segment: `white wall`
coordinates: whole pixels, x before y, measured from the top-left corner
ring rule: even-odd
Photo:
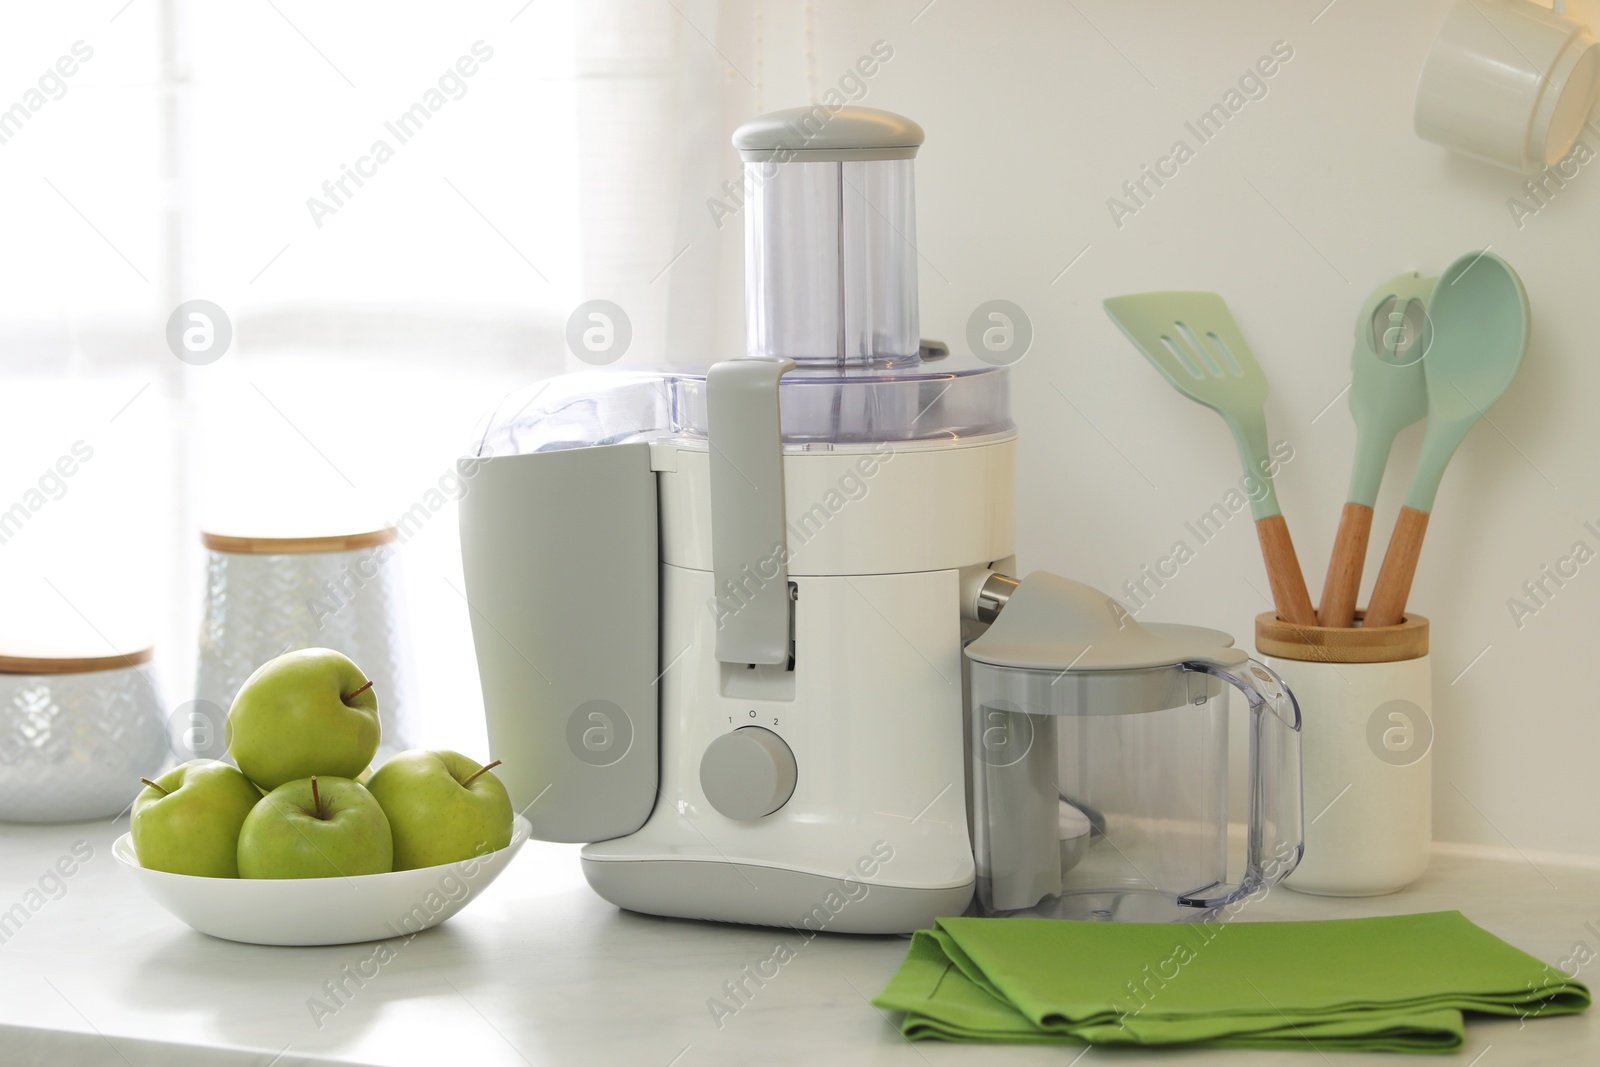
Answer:
[[[1436,838],[1521,851],[1600,854],[1600,720],[1586,675],[1600,637],[1600,562],[1592,563],[1519,629],[1506,601],[1580,539],[1599,549],[1600,476],[1593,459],[1600,429],[1587,407],[1600,392],[1600,362],[1593,358],[1600,163],[1592,164],[1520,229],[1506,206],[1522,182],[1513,174],[1451,157],[1410,132],[1416,74],[1448,2],[1320,1],[985,3],[939,0],[912,21],[925,1],[763,5],[724,12],[717,43],[741,65],[759,52],[760,107],[805,102],[809,23],[812,72],[824,90],[879,38],[896,49],[861,102],[911,114],[929,133],[918,166],[923,333],[960,346],[968,314],[981,301],[1000,296],[1023,306],[1037,330],[1033,351],[1015,368],[1015,417],[1022,430],[1020,549],[1026,568],[1052,569],[1113,591],[1163,554],[1239,477],[1221,420],[1171,391],[1113,328],[1099,305],[1106,295],[1189,287],[1224,293],[1274,385],[1268,411],[1274,437],[1291,441],[1297,454],[1279,479],[1279,491],[1316,599],[1346,485],[1354,432],[1344,403],[1354,315],[1371,287],[1405,269],[1439,273],[1457,254],[1490,246],[1520,270],[1535,308],[1534,341],[1518,383],[1458,453],[1438,500],[1411,606],[1432,619],[1436,727],[1434,808]],[[1266,584],[1253,532],[1242,515],[1171,582],[1144,616],[1217,625],[1248,641]],[[1106,200],[1188,133],[1184,128],[1282,40],[1294,57],[1142,210],[1115,226]],[[1377,515],[1368,590],[1421,438],[1415,427],[1399,441]],[[737,299],[727,302],[728,331],[737,330]]]

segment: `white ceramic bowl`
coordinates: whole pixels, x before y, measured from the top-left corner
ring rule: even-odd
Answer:
[[[432,927],[455,915],[500,874],[531,834],[529,821],[516,815],[511,843],[499,851],[458,863],[397,872],[336,878],[296,879],[240,879],[187,876],[143,868],[138,861],[130,833],[123,834],[113,845],[113,854],[149,895],[184,923],[204,933],[232,941],[281,946],[332,945],[402,937]]]

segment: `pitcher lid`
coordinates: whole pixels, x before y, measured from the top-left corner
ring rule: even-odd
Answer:
[[[1092,587],[1045,571],[1036,571],[1024,578],[990,628],[966,647],[966,654],[974,661],[999,667],[1081,673],[1162,668],[1193,661],[1233,667],[1249,659],[1226,632],[1208,628],[1164,623],[1140,623],[1118,601]]]

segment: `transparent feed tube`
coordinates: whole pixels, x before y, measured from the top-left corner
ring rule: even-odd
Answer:
[[[848,162],[766,161],[745,163],[746,186],[749,190],[745,233],[747,353],[839,367],[916,362],[920,345],[918,313],[913,163],[911,159]]]
[[[1183,663],[1183,670],[1214,675],[1239,689],[1250,703],[1249,786],[1246,872],[1237,887],[1217,886],[1211,895],[1179,898],[1182,906],[1209,909],[1226,906],[1283,881],[1297,866],[1304,849],[1301,778],[1301,717],[1297,700],[1279,676],[1267,666],[1253,659],[1234,667],[1201,662]]]

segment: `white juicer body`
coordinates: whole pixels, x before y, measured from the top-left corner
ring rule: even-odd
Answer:
[[[585,846],[582,866],[593,889],[618,906],[647,913],[839,932],[905,933],[965,909],[973,892],[974,866],[966,816],[961,645],[963,576],[1008,563],[1013,551],[1015,435],[1008,433],[961,440],[784,450],[788,580],[793,590],[793,665],[724,665],[716,657],[709,462],[703,441],[664,440],[651,447],[660,494],[661,560],[660,791],[650,817],[636,833]],[[754,819],[729,817],[707,799],[700,772],[708,750],[721,736],[751,726],[771,732],[793,756],[793,792],[776,810]]]

